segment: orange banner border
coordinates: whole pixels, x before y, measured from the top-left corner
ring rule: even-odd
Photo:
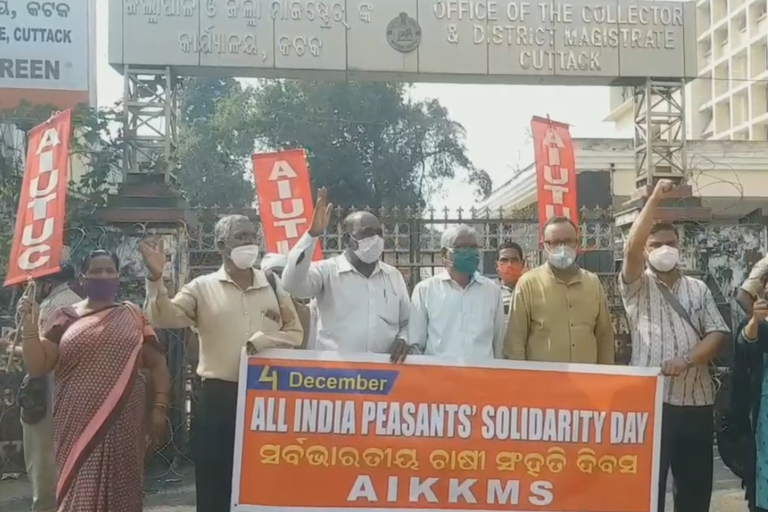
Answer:
[[[412,365],[425,367],[420,374],[432,367],[442,367],[475,369],[516,370],[527,372],[564,373],[583,376],[593,379],[597,377],[616,377],[620,380],[635,377],[653,380],[653,392],[643,400],[652,400],[652,407],[644,410],[652,411],[652,435],[650,439],[651,474],[643,474],[649,485],[647,491],[648,503],[633,511],[651,512],[655,510],[657,500],[663,394],[663,379],[658,368],[644,368],[619,366],[521,362],[501,360],[491,360],[479,363],[463,364],[425,356],[411,356],[403,366],[392,366],[387,355],[371,354],[357,354],[343,357],[331,352],[296,351],[286,350],[267,350],[259,356],[247,356],[243,350],[239,378],[239,388],[231,510],[235,512],[277,512],[289,510],[323,512],[337,512],[341,510],[372,512],[385,510],[409,512],[424,512],[438,510],[477,512],[489,512],[493,510],[512,510],[518,512],[529,512],[534,509],[545,512],[554,512],[563,510],[545,506],[535,507],[528,505],[494,507],[479,505],[462,507],[458,506],[421,506],[407,507],[391,505],[365,507],[293,505],[258,505],[251,503],[239,504],[242,487],[246,422],[252,420],[247,405],[249,367],[273,364],[277,367],[297,367],[309,370],[343,368],[354,369],[396,372],[405,367]],[[287,442],[296,443],[294,437],[303,436],[288,430],[285,435]],[[275,441],[261,440],[258,445],[265,447]],[[560,381],[557,376],[541,376],[552,381]],[[593,511],[607,512],[605,508],[596,507]],[[347,444],[355,437],[343,436]],[[335,401],[344,397],[330,395]],[[580,512],[594,512],[582,507]],[[264,396],[270,392],[263,394],[259,392],[255,396]],[[613,412],[624,408],[611,408]],[[253,432],[257,437],[263,433]],[[614,385],[604,389],[614,389]],[[320,434],[307,434],[316,437]],[[254,490],[249,483],[248,489]]]

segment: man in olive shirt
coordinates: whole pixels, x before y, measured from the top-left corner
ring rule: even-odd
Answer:
[[[522,275],[516,287],[505,340],[505,355],[508,359],[549,362],[614,364],[614,336],[606,295],[598,277],[576,265],[577,230],[572,221],[565,217],[553,217],[546,223],[543,234],[547,263]]]

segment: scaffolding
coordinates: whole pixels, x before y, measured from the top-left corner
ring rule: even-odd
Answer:
[[[684,81],[665,82],[648,79],[644,84],[633,88],[634,138],[636,181],[638,189],[651,185],[659,179],[670,179],[681,184],[686,182],[687,172],[685,105]]]
[[[124,118],[123,125],[125,149],[123,163],[123,179],[125,183],[131,174],[162,174],[167,185],[175,183],[177,169],[179,165],[178,148],[178,100],[179,82],[171,67],[149,69],[126,66],[124,70]]]

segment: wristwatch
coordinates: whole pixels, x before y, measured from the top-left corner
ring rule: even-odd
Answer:
[[[690,367],[692,366],[692,358],[690,357],[691,356],[687,354],[685,355],[684,355],[682,359],[683,359],[687,366]]]

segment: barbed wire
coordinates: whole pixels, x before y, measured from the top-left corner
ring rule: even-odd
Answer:
[[[385,238],[384,260],[403,270],[411,284],[430,275],[442,266],[439,243],[442,230],[454,223],[468,223],[476,226],[480,235],[482,251],[493,255],[503,240],[517,241],[526,250],[528,263],[533,267],[541,262],[538,220],[533,207],[516,210],[484,208],[447,208],[381,208],[374,211],[384,224]],[[190,330],[158,330],[158,336],[166,349],[169,367],[173,378],[173,388],[169,414],[169,441],[154,451],[150,463],[156,467],[155,479],[171,479],[185,476],[184,467],[192,461],[190,448],[194,442],[194,419],[200,382],[195,371],[198,355],[196,335]],[[91,250],[99,248],[115,251],[121,261],[121,298],[141,304],[144,300],[144,267],[138,248],[138,241],[147,236],[162,236],[178,241],[177,230],[163,223],[136,223],[118,228],[70,219],[65,236],[73,261],[80,261]],[[581,210],[581,234],[586,266],[595,265],[608,296],[617,340],[616,352],[619,362],[628,363],[628,326],[617,284],[615,264],[623,248],[622,231],[613,223],[614,207]],[[179,224],[189,237],[185,247],[169,244],[171,263],[181,282],[211,271],[221,265],[213,235],[213,225],[219,216],[235,212],[224,209],[198,210],[198,225]],[[14,367],[0,373],[0,473],[23,472],[22,435],[16,398],[24,371],[19,360]],[[732,165],[696,154],[691,161],[689,179],[697,190],[706,189],[715,183],[731,185],[737,193],[734,204],[717,211],[722,213],[737,206],[744,198],[744,187]],[[683,249],[693,271],[709,271],[702,257],[714,251],[724,254],[716,241],[702,248],[701,233],[691,237]],[[331,123],[381,126],[390,124],[373,120],[345,119],[277,110],[269,113],[310,124]],[[322,239],[326,256],[343,251],[341,220],[349,209],[337,208],[334,223]],[[0,327],[11,329],[17,327],[14,315],[18,292],[3,290],[0,294]],[[14,205],[0,221],[12,226],[12,217],[15,209],[14,190],[9,187],[0,190],[0,207],[9,203]],[[728,290],[739,278],[732,274],[730,278],[716,277],[717,285],[721,287],[721,297],[728,297]],[[708,237],[719,238],[712,233],[708,222],[692,218],[687,219]],[[733,180],[727,180],[711,172],[724,169],[733,173]],[[0,269],[5,269],[7,251],[0,250]],[[760,249],[765,249],[764,228],[760,228]],[[254,217],[258,217],[256,210],[248,210]],[[752,229],[748,224],[737,229]]]
[[[511,240],[520,243],[528,253],[529,264],[537,265],[541,260],[538,244],[538,224],[532,209],[501,217],[493,216],[491,210],[476,211],[472,219],[458,212],[410,210],[410,216],[392,209],[374,211],[381,217],[385,233],[385,260],[397,266],[410,276],[423,278],[442,266],[439,244],[441,228],[460,222],[468,222],[477,228],[484,253],[490,254],[486,272],[501,241]],[[178,229],[159,223],[135,223],[119,229],[106,226],[73,227],[68,229],[66,237],[74,259],[80,259],[95,247],[115,251],[121,259],[121,299],[142,304],[144,299],[144,266],[137,243],[146,236],[163,236],[177,243],[165,245],[170,249],[170,267],[186,275],[186,280],[213,270],[221,264],[213,238],[213,224],[222,213],[205,211],[205,222],[181,227],[188,234],[186,247],[178,247]],[[198,358],[197,340],[193,331],[186,330],[158,330],[158,337],[167,351],[168,364],[173,378],[172,397],[169,409],[169,441],[154,451],[149,463],[153,468],[153,478],[159,481],[174,481],[188,476],[188,465],[192,463],[191,448],[194,442],[194,419],[200,382],[195,372]],[[629,330],[618,287],[617,275],[613,263],[622,243],[609,209],[583,211],[581,228],[586,267],[597,271],[609,300],[616,337],[617,360],[626,364],[629,358],[627,339]],[[16,395],[24,372],[18,360],[12,371],[0,372],[0,473],[23,472],[22,436]],[[338,210],[332,225],[322,239],[326,256],[343,251],[341,218],[345,211]],[[697,238],[688,238],[683,251],[701,256],[702,250]],[[0,309],[12,313],[15,296],[5,295],[0,300],[7,301]],[[6,316],[4,322],[8,329],[15,327],[13,317]],[[738,229],[749,229],[754,226],[742,226]]]

